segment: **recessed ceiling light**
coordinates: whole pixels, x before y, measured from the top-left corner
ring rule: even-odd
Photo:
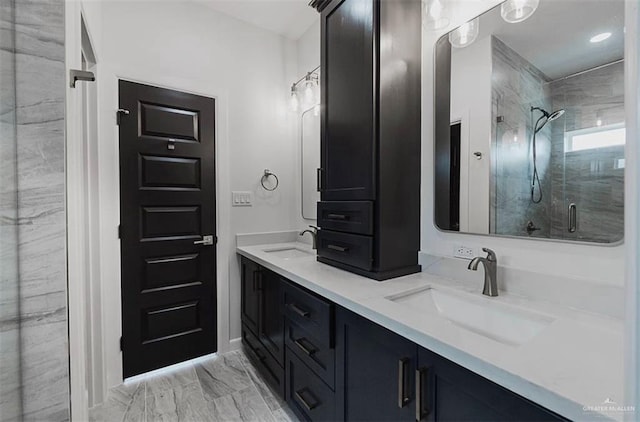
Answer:
[[[612,34],[609,32],[605,32],[596,35],[591,38],[590,41],[592,43],[598,43],[603,41],[611,37]]]

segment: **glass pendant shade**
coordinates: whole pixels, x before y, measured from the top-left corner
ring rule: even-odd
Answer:
[[[456,48],[462,48],[467,46],[471,44],[478,38],[479,32],[479,19],[477,18],[467,22],[456,29],[449,34],[449,40],[452,46]]]
[[[291,111],[296,112],[298,111],[299,106],[299,102],[298,98],[297,93],[294,86],[291,91],[290,103],[290,107]]]
[[[504,20],[509,23],[516,23],[521,22],[531,17],[538,7],[539,3],[539,0],[506,0],[501,6],[501,15]]]
[[[449,20],[445,13],[445,9],[443,4],[443,0],[424,0],[423,5],[424,15],[423,24],[427,30],[437,30],[445,28],[449,25]]]

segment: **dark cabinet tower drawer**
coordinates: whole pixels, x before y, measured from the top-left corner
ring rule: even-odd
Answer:
[[[320,258],[324,258],[364,270],[369,271],[372,269],[373,254],[373,238],[369,236],[357,235],[324,230],[318,231],[317,238],[317,251],[320,262],[325,262]]]
[[[287,352],[286,367],[287,380],[286,385],[286,401],[302,420],[315,421],[336,421],[334,392],[319,378],[293,353]]]
[[[333,389],[335,380],[335,349],[323,344],[315,338],[314,333],[304,330],[292,322],[287,322],[285,326],[285,342],[288,347],[288,353],[295,353],[301,361],[302,361],[326,383]]]
[[[367,201],[326,201],[317,203],[317,214],[318,224],[324,229],[357,234],[369,235],[373,235],[373,202]]]

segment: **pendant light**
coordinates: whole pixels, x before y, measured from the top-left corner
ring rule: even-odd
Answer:
[[[479,17],[465,23],[449,34],[449,40],[452,46],[456,48],[462,48],[467,46],[471,44],[478,38],[479,32]]]
[[[519,23],[531,17],[538,7],[539,3],[539,0],[506,0],[501,6],[501,15],[504,20],[509,23]]]
[[[296,86],[294,83],[291,88],[290,105],[291,111],[296,112],[298,111],[299,106],[299,102],[296,90]]]
[[[437,30],[445,28],[449,25],[449,19],[445,15],[445,9],[443,4],[443,0],[424,0],[423,4],[424,12],[424,17],[423,24],[427,30]]]

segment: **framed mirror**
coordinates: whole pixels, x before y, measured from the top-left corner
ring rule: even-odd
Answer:
[[[624,215],[625,119],[624,96],[624,0],[508,0],[438,39],[435,50],[435,225],[442,230],[479,234],[613,244],[622,241]]]

